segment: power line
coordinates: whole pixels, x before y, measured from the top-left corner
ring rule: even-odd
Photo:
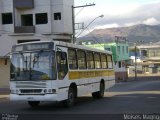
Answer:
[[[72,27],[73,31],[73,35],[72,38],[73,36],[72,40],[73,38],[73,43],[75,43],[75,39],[76,41],[75,36],[75,17],[74,13],[75,15],[74,11],[75,13],[74,9],[77,8],[83,8],[93,6],[95,6],[94,2],[93,4],[88,4],[80,6],[72,6],[72,25],[73,29]],[[80,10],[80,12],[81,12],[81,11]],[[78,12],[78,14],[79,14],[79,13]]]
[[[84,8],[85,7],[81,8],[77,14],[76,13],[75,17],[79,15],[80,13]]]

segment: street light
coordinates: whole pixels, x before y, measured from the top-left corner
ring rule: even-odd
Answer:
[[[104,16],[105,15],[101,15],[95,18],[82,30],[77,36],[78,37],[91,25],[95,20],[99,18],[103,18]]]

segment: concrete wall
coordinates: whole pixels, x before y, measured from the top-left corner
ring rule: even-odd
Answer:
[[[121,66],[119,69],[119,64],[117,61],[115,65],[115,61],[114,64],[115,76],[116,80],[127,80],[128,78],[128,73],[127,69],[125,65],[124,66],[121,60]]]
[[[74,0],[34,0],[34,8],[32,9],[16,9],[15,7],[15,22],[13,20],[13,24],[2,25],[1,20],[1,14],[0,17],[0,56],[4,56],[5,55],[11,51],[11,47],[16,44],[18,40],[31,40],[38,39],[42,41],[49,40],[60,40],[67,41],[67,42],[71,41],[72,27],[72,10],[71,6],[74,4]],[[33,14],[33,26],[35,26],[35,33],[31,33],[27,34],[23,33],[17,33],[19,34],[14,33],[14,22],[15,24],[15,26],[21,26],[21,15],[23,14]],[[0,0],[0,13],[5,13],[9,12],[13,13],[13,17],[14,16],[13,7],[13,0]],[[48,22],[49,23],[45,24],[36,25],[35,20],[35,14],[37,13],[48,13]],[[56,12],[61,12],[61,14],[62,20],[54,20],[54,13]],[[66,33],[70,35],[67,36],[62,34]]]
[[[0,88],[10,87],[9,86],[10,72],[10,63],[8,59],[7,64],[6,66],[5,64],[5,59],[0,59]]]
[[[128,79],[128,75],[127,72],[115,72],[115,77],[116,81],[127,80]]]
[[[71,6],[73,5],[74,1],[72,0],[38,0],[34,0],[34,8],[32,9],[16,9],[15,16],[16,14],[15,21],[16,21],[15,24],[17,25],[21,25],[21,20],[20,16],[23,14],[33,14],[33,24],[36,28],[36,33],[46,34],[53,33],[57,34],[64,33],[72,34],[72,11]],[[43,24],[37,25],[35,23],[35,14],[37,13],[48,13],[48,22],[47,24]],[[61,20],[54,20],[54,13],[56,13],[57,12],[61,12]]]
[[[16,9],[16,7],[14,12],[13,9],[13,0],[1,0],[0,6],[3,6],[1,11],[5,13],[9,12],[13,13],[13,17],[15,14],[15,26],[21,26],[21,15],[24,14],[33,14],[33,24],[36,28],[36,33],[46,34],[57,33],[55,34],[65,33],[72,34],[72,5],[74,4],[74,0],[34,0],[34,8],[32,9]],[[35,14],[38,13],[48,13],[48,23],[46,24],[36,25],[35,22]],[[3,26],[3,30],[10,33],[14,33],[14,24],[10,24],[8,25],[1,25]],[[56,12],[61,12],[61,16],[62,20],[54,20],[54,13]]]
[[[13,13],[13,1],[11,0],[1,0],[2,11],[1,9],[2,13]],[[0,23],[2,26],[2,33],[13,33],[14,31],[14,24],[8,24],[2,25],[2,23]],[[13,23],[14,23],[14,22],[13,21]]]
[[[54,13],[61,12],[61,20],[53,20],[52,29],[53,27],[53,32],[56,33],[67,33],[72,34],[73,30],[72,29],[72,5],[74,4],[74,0],[65,0],[61,1],[57,0],[51,0],[53,1],[52,8],[52,14]],[[51,17],[54,18],[54,17],[55,16]]]

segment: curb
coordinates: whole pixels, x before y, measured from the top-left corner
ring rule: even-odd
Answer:
[[[5,101],[9,101],[9,95],[0,95],[0,102]]]

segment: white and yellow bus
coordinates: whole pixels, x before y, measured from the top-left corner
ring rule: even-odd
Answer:
[[[65,106],[73,106],[76,97],[91,93],[94,98],[100,98],[104,97],[105,89],[112,87],[115,83],[115,77],[113,68],[112,57],[112,53],[108,51],[103,51],[86,47],[58,41],[51,42],[38,42],[26,43],[18,44],[12,47],[12,52],[10,57],[11,63],[11,71],[10,88],[11,92],[10,95],[10,100],[15,101],[27,101],[32,108],[38,106],[40,102],[45,101],[63,101]]]

